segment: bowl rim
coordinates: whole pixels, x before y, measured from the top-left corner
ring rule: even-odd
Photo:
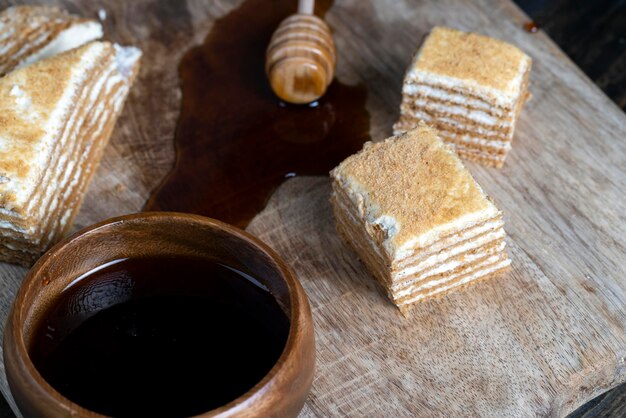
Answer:
[[[97,418],[106,416],[85,408],[64,396],[45,380],[33,363],[25,343],[23,328],[26,308],[22,305],[18,307],[16,303],[23,300],[31,287],[36,285],[43,269],[63,252],[67,245],[79,241],[88,235],[129,222],[160,220],[197,223],[226,233],[246,242],[262,252],[273,263],[281,278],[286,283],[291,307],[288,337],[282,352],[275,364],[263,378],[249,390],[230,402],[217,408],[202,413],[194,416],[205,418],[238,412],[264,396],[267,389],[271,394],[271,388],[292,365],[297,364],[297,356],[298,346],[304,343],[304,329],[307,325],[307,313],[310,309],[306,295],[293,270],[271,247],[254,235],[227,223],[200,215],[177,212],[167,212],[142,212],[113,217],[83,228],[60,241],[47,251],[28,271],[14,299],[5,330],[11,324],[10,329],[18,356],[15,360],[22,363],[20,369],[29,372],[28,381],[69,411],[77,412],[85,416]]]

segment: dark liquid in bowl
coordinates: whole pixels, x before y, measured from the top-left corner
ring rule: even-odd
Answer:
[[[289,319],[267,289],[253,278],[227,266],[203,260],[180,258],[166,258],[121,260],[85,275],[68,288],[46,313],[38,325],[30,350],[31,357],[37,369],[54,388],[70,400],[90,410],[111,416],[188,416],[206,412],[234,400],[257,384],[272,368],[284,349],[289,330]]]

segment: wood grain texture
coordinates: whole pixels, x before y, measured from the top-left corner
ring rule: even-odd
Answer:
[[[523,111],[507,163],[501,171],[466,164],[505,215],[512,272],[436,301],[417,305],[406,319],[389,303],[354,254],[342,244],[335,231],[328,201],[329,181],[325,178],[298,178],[290,180],[275,194],[266,210],[254,220],[248,229],[269,243],[295,268],[311,301],[316,327],[318,368],[304,416],[563,416],[589,399],[626,379],[626,256],[626,203],[623,192],[626,188],[626,117],[543,33],[529,34],[521,28],[528,18],[507,0],[386,0],[338,0],[326,17],[334,32],[338,55],[337,78],[350,83],[363,82],[369,87],[368,107],[372,115],[372,137],[379,140],[388,135],[398,115],[402,77],[414,51],[433,24],[482,32],[515,43],[534,59],[530,90],[534,96]],[[174,156],[171,142],[179,104],[176,64],[185,50],[205,37],[214,20],[234,9],[241,1],[176,1],[141,0],[130,3],[107,4],[105,28],[108,38],[142,47],[145,55],[141,73],[86,198],[77,227],[111,216],[139,210],[149,193],[171,166]],[[0,266],[0,321],[4,318],[25,270],[5,265]],[[98,6],[86,1],[54,2],[88,16],[96,16]],[[2,378],[2,392],[7,393],[6,382]]]

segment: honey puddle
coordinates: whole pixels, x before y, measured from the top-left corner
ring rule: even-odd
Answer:
[[[282,20],[296,11],[296,0],[248,0],[231,13],[216,21],[204,44],[193,48],[185,54],[179,68],[182,86],[182,108],[175,135],[177,157],[174,169],[153,194],[144,209],[190,212],[215,218],[243,228],[264,208],[271,195],[286,178],[304,175],[324,175],[345,158],[359,150],[369,138],[369,114],[366,109],[367,92],[364,86],[349,86],[334,80],[324,97],[311,105],[295,106],[282,103],[272,93],[264,72],[265,51],[273,32]],[[333,3],[329,0],[317,0],[316,15],[323,16]]]

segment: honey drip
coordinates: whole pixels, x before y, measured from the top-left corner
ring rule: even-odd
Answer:
[[[532,33],[534,33],[538,32],[539,28],[535,22],[531,21],[524,24],[524,28],[527,32]]]

